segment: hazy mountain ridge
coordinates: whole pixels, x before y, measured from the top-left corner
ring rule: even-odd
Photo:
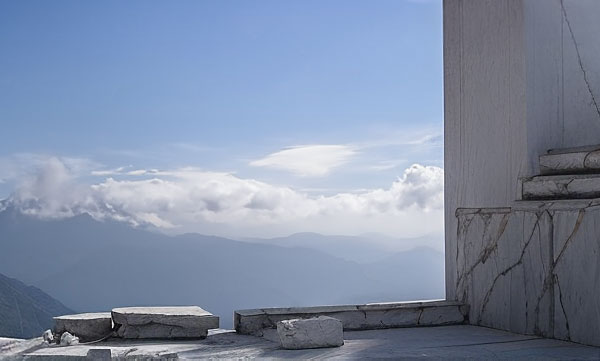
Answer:
[[[18,280],[0,274],[0,336],[7,337],[23,338],[40,337],[43,331],[52,327],[53,323],[52,317],[73,312],[61,303],[48,295],[36,287],[26,285]]]
[[[244,240],[255,243],[274,245],[285,247],[297,247],[308,248],[320,251],[336,257],[360,263],[371,263],[386,259],[392,254],[410,251],[414,246],[409,246],[416,244],[427,247],[435,247],[436,244],[442,244],[441,236],[432,235],[413,238],[395,238],[376,233],[370,233],[357,236],[339,235],[326,235],[310,232],[302,232],[293,234],[285,237],[267,238],[247,238]]]
[[[0,214],[0,245],[4,251],[0,255],[0,271],[37,286],[78,311],[100,311],[119,306],[134,305],[158,305],[197,304],[222,317],[222,326],[231,327],[232,310],[242,308],[372,302],[443,297],[443,254],[432,250],[426,264],[421,264],[411,270],[393,261],[380,260],[374,263],[361,264],[335,257],[323,252],[303,247],[282,247],[270,244],[258,244],[196,234],[186,234],[175,237],[133,228],[127,224],[113,221],[99,222],[87,215],[55,220],[44,220],[24,215],[16,210],[8,208]]]

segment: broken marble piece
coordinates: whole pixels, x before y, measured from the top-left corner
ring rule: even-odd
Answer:
[[[44,332],[42,335],[43,340],[45,344],[49,344],[54,343],[54,336],[51,330],[47,329],[49,330],[44,331]]]
[[[303,349],[329,347],[338,347],[344,345],[343,334],[343,327],[342,322],[334,318],[325,316],[307,319],[300,319],[284,320],[277,323],[277,330],[282,347],[286,349]]]
[[[79,344],[79,339],[78,337],[73,335],[68,332],[64,332],[61,337],[60,340],[60,345],[63,346],[70,346]]]
[[[111,314],[108,312],[102,312],[100,313],[87,313],[59,316],[54,318],[55,323],[54,330],[55,334],[60,335],[65,332],[68,332],[78,336],[82,342],[88,342],[101,339],[112,333],[112,323]]]
[[[179,306],[175,307],[135,307],[117,308],[112,310],[112,317],[114,322],[117,335],[119,337],[130,339],[162,339],[185,338],[206,338],[209,329],[219,328],[219,317],[215,316],[199,307],[195,306]]]

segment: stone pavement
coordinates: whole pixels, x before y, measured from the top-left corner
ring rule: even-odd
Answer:
[[[42,348],[34,346],[25,352],[22,346],[17,353],[0,348],[0,358],[35,360],[69,360],[84,359],[90,349],[111,349],[112,359],[137,359],[144,358],[167,359],[177,359],[237,358],[241,357],[279,359],[320,359],[327,358],[350,359],[385,358],[404,359],[461,360],[600,360],[600,348],[586,346],[563,341],[526,336],[487,328],[465,325],[407,328],[344,332],[345,343],[342,347],[320,349],[300,350],[286,350],[281,348],[279,344],[260,337],[237,334],[233,331],[213,330],[206,339],[189,341],[164,341],[110,340],[94,344],[65,347],[50,347]],[[34,340],[25,340],[31,345]]]

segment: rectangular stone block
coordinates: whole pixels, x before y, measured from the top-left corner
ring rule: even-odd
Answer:
[[[104,338],[112,333],[112,321],[110,312],[103,312],[99,313],[87,313],[59,316],[53,318],[55,323],[54,329],[54,333],[60,335],[65,332],[67,332],[78,337],[81,342],[88,342],[98,340]]]
[[[298,319],[284,320],[277,323],[277,330],[282,347],[286,349],[304,349],[330,347],[338,347],[344,345],[342,322],[334,318],[325,316],[319,316],[319,317],[307,319]]]
[[[116,327],[117,336],[130,339],[166,339],[189,338],[206,338],[209,329],[219,328],[219,318],[197,306],[184,306],[182,307],[138,307],[116,308],[112,310],[112,317]]]

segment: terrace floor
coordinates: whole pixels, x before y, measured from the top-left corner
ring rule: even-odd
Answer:
[[[62,347],[39,347],[40,339],[26,340],[21,342],[0,344],[0,358],[36,360],[72,360],[80,358],[84,359],[90,349],[110,349],[112,358],[127,359],[151,358],[158,359],[175,359],[238,358],[242,357],[278,359],[320,359],[327,358],[350,359],[383,358],[406,359],[461,360],[600,360],[600,348],[556,340],[520,335],[498,330],[468,325],[404,328],[361,331],[348,331],[344,333],[345,345],[338,348],[303,350],[284,350],[276,343],[260,337],[239,335],[233,331],[221,330],[213,330],[206,339],[193,341],[139,341],[109,340],[94,344]]]

